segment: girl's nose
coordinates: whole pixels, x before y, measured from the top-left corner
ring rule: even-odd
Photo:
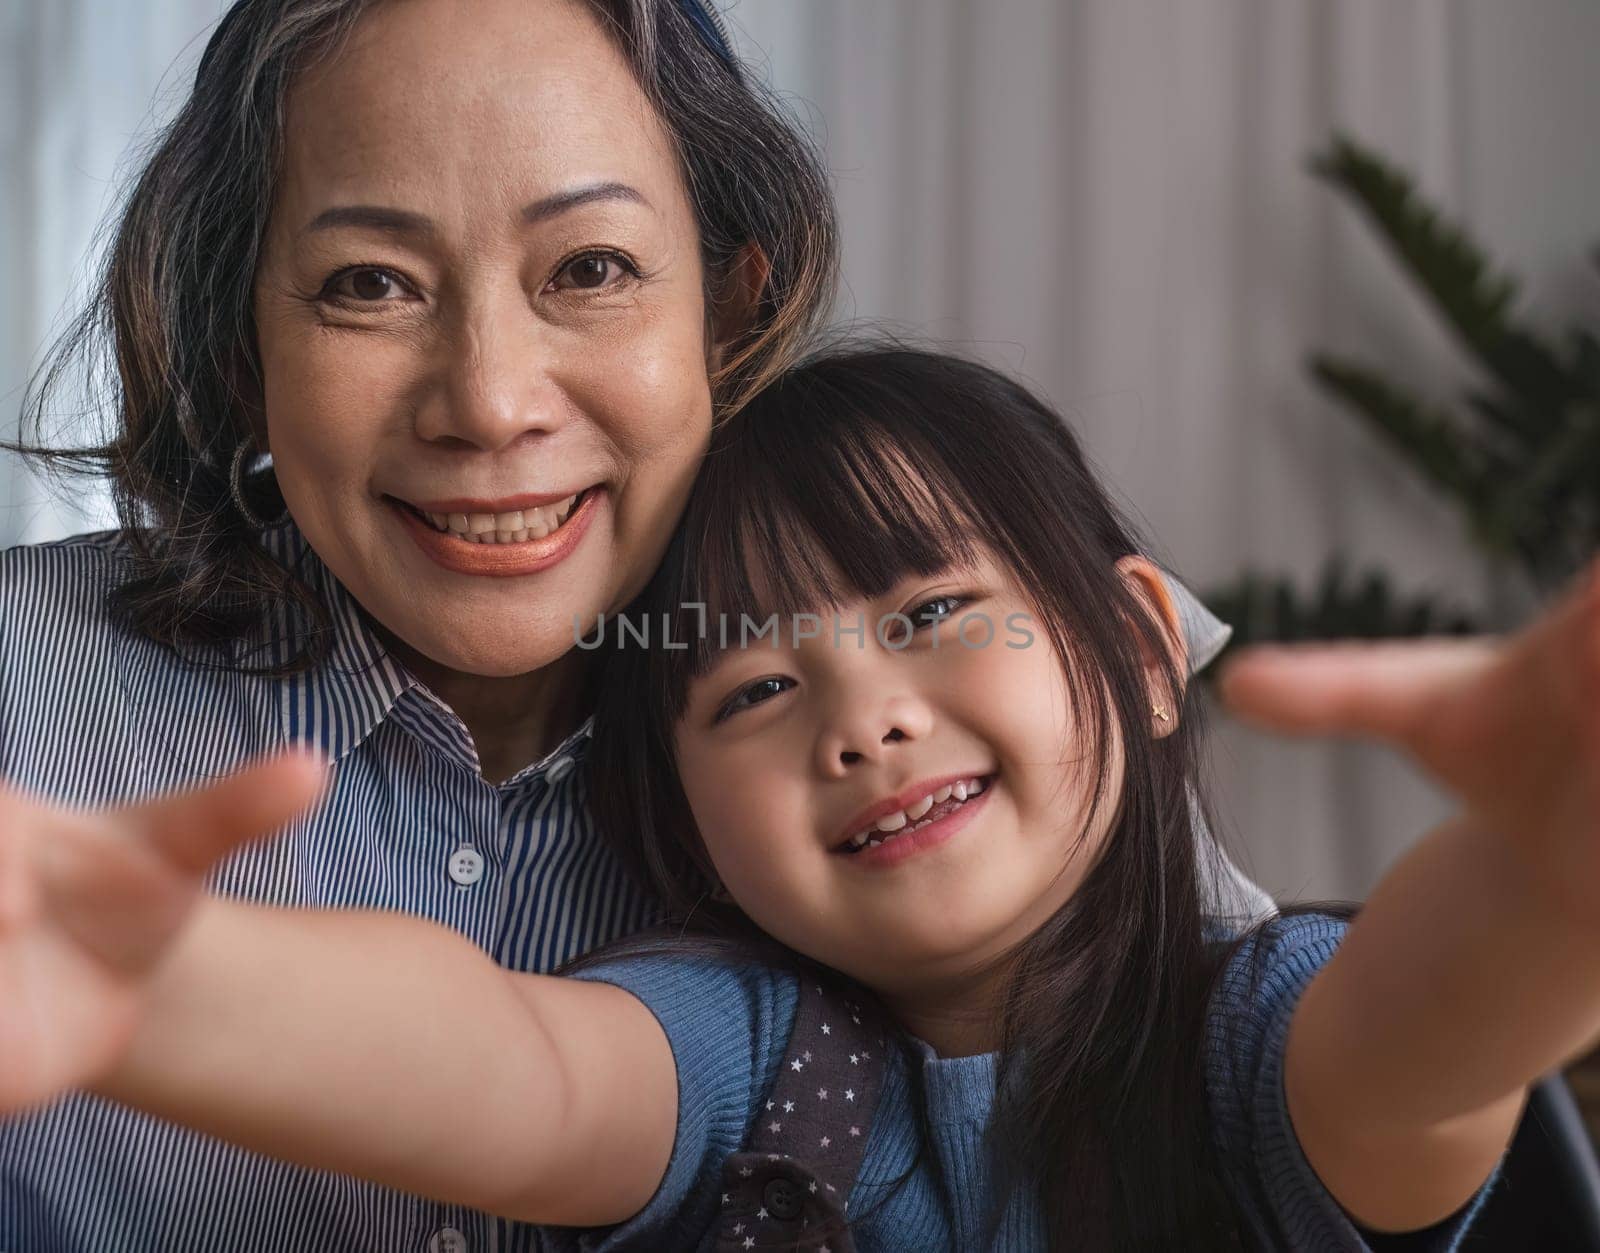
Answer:
[[[506,448],[523,436],[558,429],[565,417],[571,400],[553,378],[550,346],[541,341],[538,324],[531,324],[526,305],[473,317],[443,344],[440,371],[418,410],[415,425],[418,436],[431,442],[452,442],[489,452]]]
[[[927,737],[933,728],[933,714],[927,703],[918,697],[903,695],[884,700],[843,698],[840,712],[823,731],[818,740],[818,765],[825,775],[840,777],[864,762],[882,764],[905,746]]]

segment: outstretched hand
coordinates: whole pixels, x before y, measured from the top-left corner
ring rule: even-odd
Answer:
[[[315,801],[324,781],[324,765],[309,754],[291,751],[256,763],[212,785],[125,808],[95,813],[73,812],[40,802],[0,784],[0,1114],[18,1111],[92,1082],[114,1064],[132,1036],[152,976],[202,896],[207,868],[243,844],[279,828]]]
[[[1374,738],[1402,749],[1461,799],[1467,811],[1491,830],[1524,843],[1559,873],[1581,876],[1571,886],[1600,901],[1600,749],[1600,563],[1594,564],[1562,600],[1523,632],[1503,640],[1447,640],[1246,649],[1223,673],[1220,690],[1230,708],[1263,728],[1293,734]]]

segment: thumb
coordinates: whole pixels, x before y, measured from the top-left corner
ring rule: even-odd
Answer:
[[[1243,650],[1225,669],[1218,684],[1225,703],[1240,716],[1267,729],[1291,734],[1371,737],[1406,747],[1441,701],[1489,664],[1496,646],[1491,639],[1430,639],[1402,642],[1269,646]]]
[[[179,868],[197,876],[240,845],[275,831],[314,804],[327,780],[325,759],[305,749],[291,749],[253,762],[230,776],[196,789],[168,795],[133,808],[125,813],[145,842]]]

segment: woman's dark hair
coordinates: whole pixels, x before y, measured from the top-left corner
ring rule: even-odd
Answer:
[[[1100,854],[1072,898],[1017,951],[1004,1007],[999,1087],[992,1136],[998,1223],[1007,1197],[1031,1187],[1044,1207],[1052,1248],[1097,1250],[1237,1248],[1242,1241],[1210,1137],[1205,1067],[1206,1005],[1223,953],[1205,929],[1213,912],[1201,859],[1220,856],[1206,835],[1196,836],[1198,702],[1188,698],[1163,627],[1132,592],[1114,564],[1141,547],[1094,476],[1072,431],[1024,387],[983,366],[932,353],[889,347],[825,354],[789,372],[719,430],[664,563],[627,616],[671,625],[666,639],[693,641],[686,649],[644,648],[617,631],[601,671],[593,760],[599,828],[674,914],[680,934],[782,957],[733,904],[708,891],[715,879],[676,774],[673,732],[691,682],[714,657],[718,633],[698,624],[810,612],[884,594],[904,577],[933,575],[984,546],[1030,591],[1039,624],[1063,665],[1076,718],[1094,746],[1095,805],[1114,816]],[[1146,657],[1165,659],[1166,707],[1182,711],[1169,735],[1153,735]],[[1116,788],[1109,752],[1114,732],[1123,747],[1123,781]]]
[[[132,547],[133,575],[114,594],[112,609],[132,629],[171,646],[232,645],[247,637],[273,605],[296,604],[312,626],[326,625],[310,590],[262,551],[259,520],[283,509],[272,474],[250,469],[241,480],[247,511],[234,502],[234,457],[253,435],[242,396],[259,381],[251,291],[283,157],[285,99],[302,68],[333,49],[377,0],[239,0],[219,24],[200,64],[193,90],[152,151],[123,206],[102,278],[90,303],[55,345],[24,400],[26,443],[8,446],[60,470],[107,476]],[[712,380],[714,411],[725,416],[796,358],[831,302],[837,267],[836,224],[830,190],[816,151],[769,96],[715,50],[677,0],[587,0],[624,52],[678,148],[698,223],[709,297],[721,295],[741,248],[759,246],[771,268],[751,326],[723,354]],[[114,397],[115,416],[104,441],[92,447],[54,447],[43,436],[58,396],[72,385],[79,362],[87,369],[92,395]],[[311,630],[295,660],[277,670],[305,668],[322,655],[326,632]]]

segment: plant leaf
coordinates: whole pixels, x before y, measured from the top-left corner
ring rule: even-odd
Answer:
[[[1497,517],[1492,508],[1493,484],[1504,477],[1503,461],[1484,447],[1446,411],[1431,407],[1412,393],[1395,386],[1377,372],[1359,363],[1327,355],[1316,355],[1310,362],[1311,373],[1321,388],[1362,415],[1375,430],[1403,454],[1415,471],[1449,496],[1467,515],[1470,526],[1486,541],[1503,550],[1506,537],[1495,529]]]
[[[1555,350],[1512,318],[1515,280],[1494,271],[1482,250],[1460,228],[1422,200],[1411,177],[1347,135],[1336,135],[1327,150],[1313,157],[1310,169],[1360,207],[1402,262],[1406,272],[1489,373],[1525,403],[1522,407],[1546,428],[1558,424],[1564,407],[1583,393]]]
[[[1324,565],[1312,594],[1301,594],[1290,577],[1247,571],[1231,584],[1206,590],[1201,599],[1218,617],[1234,626],[1234,634],[1223,654],[1254,644],[1361,638],[1371,639],[1473,634],[1481,628],[1473,617],[1429,594],[1401,596],[1394,591],[1386,573],[1373,567],[1353,578],[1344,559],[1335,554]]]

